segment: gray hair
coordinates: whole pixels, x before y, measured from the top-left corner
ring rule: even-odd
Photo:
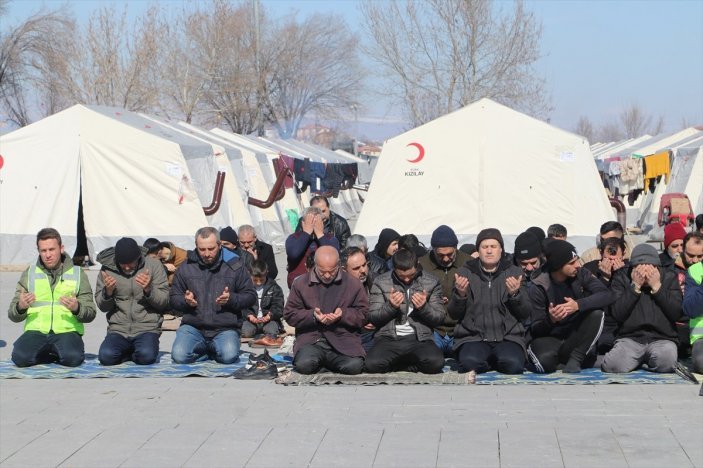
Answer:
[[[300,216],[302,218],[303,218],[310,214],[321,216],[322,212],[319,208],[315,207],[306,207],[302,212]]]
[[[220,241],[220,237],[219,232],[216,228],[207,226],[208,227],[203,227],[197,230],[195,236],[195,240],[197,244],[197,238],[206,239],[210,237],[210,236],[214,235],[218,244]]]
[[[252,233],[255,238],[256,236],[256,232],[254,227],[250,225],[244,224],[246,225],[241,225],[238,229],[238,236],[240,237],[245,233]]]
[[[346,247],[356,247],[360,249],[365,252],[369,251],[366,238],[360,234],[352,234],[347,240]]]

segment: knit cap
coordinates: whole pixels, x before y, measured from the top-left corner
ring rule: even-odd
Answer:
[[[120,265],[129,264],[140,258],[141,254],[141,249],[135,240],[131,238],[120,238],[115,245],[115,262]]]
[[[493,228],[487,228],[480,231],[476,239],[476,245],[477,249],[480,249],[481,242],[487,239],[493,239],[498,241],[502,249],[504,250],[504,244],[501,232],[497,229]]]
[[[457,247],[458,243],[458,239],[453,229],[445,225],[441,225],[437,228],[436,228],[432,234],[430,243],[433,248],[446,247]]]
[[[575,258],[578,258],[575,247],[567,241],[556,239],[551,239],[553,240],[546,245],[546,268],[550,273],[558,270]]]
[[[220,239],[224,241],[230,242],[233,244],[237,245],[238,241],[238,236],[232,227],[228,226],[221,229],[220,232]]]
[[[522,233],[516,238],[514,256],[517,261],[535,258],[542,255],[542,250],[539,239],[531,232],[527,231]]]
[[[638,244],[633,250],[630,259],[630,265],[636,266],[642,264],[649,264],[657,266],[661,266],[661,261],[656,249],[652,246],[648,244]]]
[[[673,222],[673,223],[666,225],[664,229],[664,245],[667,249],[671,243],[677,240],[683,240],[687,233],[684,227],[681,223],[677,222]]]

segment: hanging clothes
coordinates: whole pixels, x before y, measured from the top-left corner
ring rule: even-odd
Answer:
[[[668,183],[670,176],[670,151],[666,150],[644,158],[645,169],[644,174],[644,179],[648,182],[645,186],[645,190],[652,184],[651,180],[661,176],[665,176],[665,182]]]
[[[643,164],[643,160],[640,158],[628,158],[622,160],[620,166],[621,171],[620,178],[620,193],[624,195],[636,190],[644,189]]]
[[[338,197],[342,184],[344,180],[344,174],[342,168],[342,164],[336,163],[328,163],[326,166],[326,170],[325,175],[323,180],[323,184],[327,191],[331,191],[334,198]]]
[[[309,165],[310,169],[309,176],[311,191],[317,193],[325,193],[332,189],[330,189],[324,186],[323,180],[324,180],[326,172],[325,164],[321,162],[310,162]],[[306,161],[310,161],[307,158]]]

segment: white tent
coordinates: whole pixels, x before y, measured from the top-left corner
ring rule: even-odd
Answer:
[[[500,229],[504,237],[507,251],[512,251],[514,238],[530,226],[539,226],[545,229],[552,223],[560,223],[567,227],[570,241],[581,251],[592,246],[601,223],[616,219],[606,195],[587,142],[584,138],[559,129],[486,99],[482,99],[466,107],[388,140],[384,146],[362,211],[354,231],[366,236],[372,247],[383,228],[390,227],[401,233],[414,233],[428,245],[432,231],[440,224],[447,224],[455,230],[461,243],[473,241],[480,230],[491,227]]]
[[[57,228],[62,235],[68,253],[72,255],[78,242],[79,206],[82,202],[85,233],[90,255],[114,244],[120,237],[129,236],[140,242],[149,236],[169,240],[187,248],[193,245],[193,235],[198,228],[207,225],[230,224],[231,218],[237,210],[224,195],[219,209],[213,216],[206,217],[203,210],[213,199],[218,164],[212,146],[187,135],[178,133],[146,117],[120,109],[96,106],[77,105],[1,137],[0,152],[4,160],[4,166],[0,171],[0,265],[25,264],[36,258],[35,235],[39,229],[49,226]]]
[[[211,133],[223,139],[241,151],[246,165],[247,177],[256,182],[252,184],[252,191],[249,195],[253,198],[266,201],[276,181],[276,170],[273,161],[279,158],[278,151],[261,144],[253,139],[217,128],[212,128]],[[261,217],[261,223],[264,227],[261,236],[266,242],[282,246],[285,242],[287,236],[292,232],[290,217],[296,220],[300,213],[300,198],[294,188],[286,188],[284,197],[269,208],[263,209],[251,206],[250,211],[257,216]]]
[[[275,245],[283,245],[288,232],[276,204],[268,208],[261,208],[248,203],[249,197],[265,201],[269,196],[275,181],[269,179],[269,163],[264,157],[263,161],[250,149],[229,139],[224,135],[202,129],[181,121],[178,125],[190,133],[218,145],[222,146],[228,157],[231,165],[230,170],[245,180],[246,192],[243,198],[251,218],[251,224],[256,230],[260,239]],[[246,222],[237,222],[231,226],[236,229]],[[287,193],[287,197],[294,196]]]

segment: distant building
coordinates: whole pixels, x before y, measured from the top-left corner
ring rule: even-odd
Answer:
[[[359,154],[376,157],[380,156],[382,148],[379,146],[371,144],[364,144],[357,148]]]

